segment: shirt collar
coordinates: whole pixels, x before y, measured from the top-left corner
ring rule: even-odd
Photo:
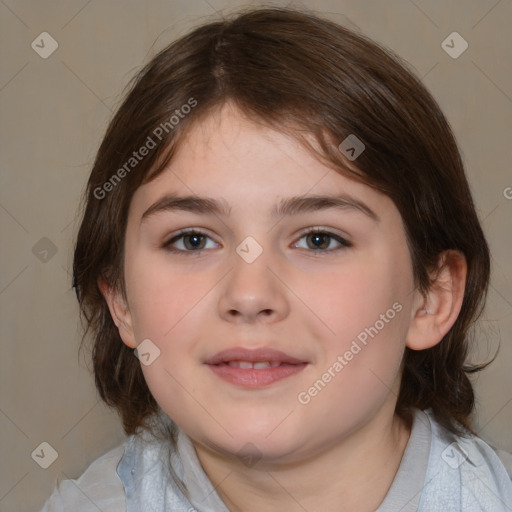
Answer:
[[[150,424],[156,433],[156,436],[146,430],[141,430],[136,434],[128,437],[125,443],[125,451],[117,467],[117,472],[125,488],[126,512],[139,512],[143,510],[152,510],[152,512],[163,512],[170,510],[178,512],[213,510],[220,512],[229,512],[217,493],[202,467],[190,438],[163,413],[151,417]]]
[[[190,438],[163,413],[152,419],[152,425],[162,438],[158,439],[146,430],[141,431],[136,435],[130,436],[125,443],[125,452],[117,468],[117,472],[125,488],[127,512],[139,512],[151,504],[150,509],[155,512],[163,512],[167,510],[190,511],[192,507],[198,511],[211,510],[218,512],[229,512],[202,467]],[[423,411],[415,410],[410,437],[396,476],[378,512],[388,512],[396,510],[397,503],[403,508],[399,508],[404,512],[417,510],[428,462],[432,434],[429,419]]]

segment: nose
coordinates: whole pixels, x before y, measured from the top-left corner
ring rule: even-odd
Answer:
[[[258,322],[273,323],[284,319],[289,313],[289,303],[286,286],[277,277],[279,273],[275,267],[264,254],[251,263],[246,262],[236,254],[233,257],[233,267],[226,277],[218,304],[219,314],[224,320],[234,323],[254,323]]]

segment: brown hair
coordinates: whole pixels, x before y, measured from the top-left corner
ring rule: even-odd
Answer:
[[[490,268],[488,247],[474,207],[458,148],[450,127],[434,99],[398,57],[360,35],[310,13],[286,9],[255,9],[198,27],[160,52],[139,72],[107,130],[96,157],[84,197],[86,208],[76,242],[73,267],[75,287],[87,332],[93,333],[93,361],[96,385],[102,399],[120,413],[126,434],[134,433],[138,427],[148,428],[147,419],[159,409],[144,380],[139,361],[122,341],[97,284],[100,276],[125,295],[123,275],[123,251],[128,209],[135,189],[163,171],[187,130],[225,102],[232,101],[251,118],[291,134],[339,172],[356,179],[390,196],[404,220],[416,284],[423,293],[430,287],[429,272],[437,268],[440,252],[451,249],[463,252],[469,267],[462,309],[454,325],[438,345],[423,351],[406,350],[396,413],[404,416],[411,407],[432,408],[438,421],[457,434],[471,429],[470,416],[474,407],[474,394],[468,374],[486,366],[466,366],[470,328],[482,310],[488,285]],[[367,147],[350,168],[337,145],[352,133]],[[146,156],[135,159],[134,150],[151,146]],[[314,147],[307,139],[311,134],[318,144]]]

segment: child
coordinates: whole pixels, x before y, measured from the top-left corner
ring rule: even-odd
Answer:
[[[496,451],[471,431],[474,394],[468,374],[484,368],[466,364],[470,328],[482,309],[489,278],[489,251],[475,211],[455,139],[437,104],[416,78],[390,52],[340,26],[310,14],[286,9],[258,9],[197,28],[162,51],[142,70],[106,132],[89,179],[85,212],[75,248],[74,284],[87,327],[94,339],[93,356],[96,384],[102,399],[121,414],[127,442],[96,460],[78,480],[60,482],[43,511],[323,511],[512,511],[512,484],[507,453]]]

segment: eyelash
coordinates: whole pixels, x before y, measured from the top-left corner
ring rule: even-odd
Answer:
[[[341,245],[334,249],[320,249],[316,250],[312,249],[305,249],[320,256],[325,254],[352,247],[352,244],[348,241],[340,236],[321,228],[313,228],[303,233],[298,240],[299,240],[311,234],[318,234],[327,235],[327,237],[333,239]],[[183,230],[162,245],[162,248],[170,252],[182,254],[200,253],[206,249],[188,250],[172,248],[172,244],[188,235],[199,235],[203,237],[210,238],[208,234],[198,229],[191,229],[187,230]]]

